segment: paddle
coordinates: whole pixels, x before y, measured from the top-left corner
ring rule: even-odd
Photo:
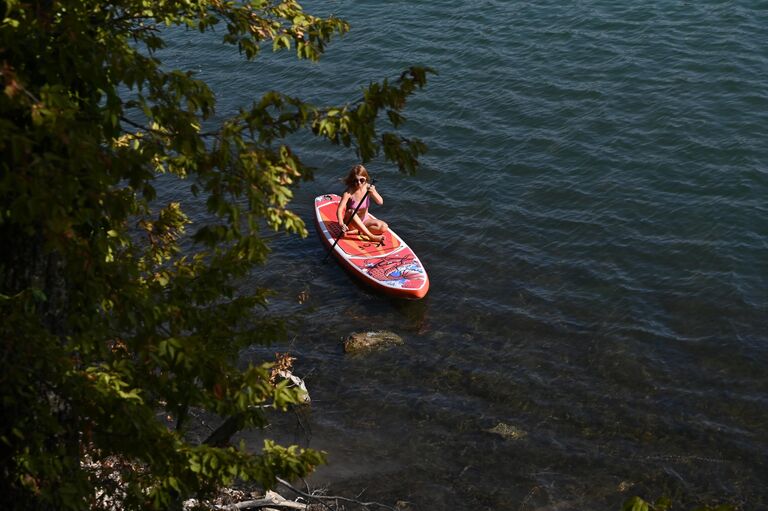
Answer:
[[[350,214],[349,220],[344,222],[344,225],[348,225],[348,224],[356,215],[358,210],[370,192],[370,185],[363,197],[359,202],[351,215]],[[340,240],[343,238],[345,233],[343,229],[340,235],[336,240],[322,261],[324,264],[328,258],[335,248]],[[371,186],[375,185],[376,179],[372,179],[370,184]]]

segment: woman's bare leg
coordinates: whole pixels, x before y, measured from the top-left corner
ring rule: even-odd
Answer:
[[[366,225],[359,217],[356,213],[350,223],[355,225],[358,229],[361,232],[372,239],[380,242],[384,240],[384,235],[376,235],[372,233]]]
[[[386,233],[388,229],[388,225],[383,221],[378,219],[372,215],[368,214],[364,222],[369,231],[377,233],[375,236],[381,242],[385,240],[384,233]]]
[[[371,231],[382,235],[388,231],[388,224],[383,221],[378,219],[372,215],[369,214],[365,222],[366,227]]]

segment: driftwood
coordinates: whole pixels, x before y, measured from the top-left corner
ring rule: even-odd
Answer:
[[[399,501],[396,508],[376,502],[365,502],[351,498],[305,492],[298,489],[283,479],[277,478],[278,483],[297,495],[297,498],[307,502],[290,501],[274,491],[267,491],[265,497],[228,504],[213,505],[210,509],[214,511],[245,511],[249,510],[270,511],[298,510],[303,511],[339,511],[357,509],[370,511],[376,509],[382,509],[390,511],[403,511],[409,507],[407,502]],[[193,499],[184,502],[184,509],[198,509],[201,503]],[[350,509],[349,505],[355,506]]]
[[[288,500],[277,493],[273,491],[267,491],[266,495],[260,499],[250,500],[228,505],[219,505],[214,508],[218,511],[239,511],[253,509],[288,509],[307,510],[309,505],[302,503]]]
[[[391,511],[400,511],[399,509],[376,502],[365,502],[358,500],[339,496],[321,495],[310,494],[297,489],[288,482],[280,478],[276,478],[279,483],[298,495],[303,498],[313,500],[319,503],[329,511],[333,511],[345,508],[339,507],[339,502],[343,502],[355,505],[365,510],[376,508],[385,509]],[[334,505],[328,504],[333,503]]]

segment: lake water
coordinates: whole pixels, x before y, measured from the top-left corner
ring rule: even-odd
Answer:
[[[353,31],[333,44],[319,65],[269,53],[250,64],[212,38],[180,34],[163,55],[168,63],[195,71],[217,91],[219,115],[227,115],[273,88],[325,105],[354,100],[369,81],[395,77],[410,64],[428,65],[440,72],[410,104],[405,132],[423,139],[430,149],[417,176],[408,178],[380,160],[368,165],[386,202],[375,210],[414,248],[429,272],[432,290],[421,302],[401,302],[373,294],[355,283],[335,262],[320,264],[325,252],[311,225],[313,197],[341,190],[340,179],[357,160],[350,150],[298,139],[295,149],[317,169],[315,180],[297,189],[293,206],[310,228],[310,238],[272,235],[272,260],[242,286],[269,285],[278,291],[270,311],[292,319],[292,340],[243,354],[255,361],[289,349],[298,358],[296,372],[305,377],[313,400],[311,411],[281,420],[266,434],[328,451],[330,464],[317,470],[310,483],[330,486],[330,492],[388,503],[409,501],[413,509],[532,510],[617,510],[628,496],[671,496],[685,505],[728,501],[752,509],[768,509],[768,48],[768,3],[763,1],[437,1],[425,2],[350,0],[306,4],[320,14],[333,12],[351,22]],[[406,346],[364,356],[343,355],[340,340],[351,331],[390,329],[404,336]],[[246,437],[258,446],[258,433]]]

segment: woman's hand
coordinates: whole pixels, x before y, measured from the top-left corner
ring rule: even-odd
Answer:
[[[342,233],[343,233],[349,230],[349,228],[344,222],[340,222],[340,225]]]

